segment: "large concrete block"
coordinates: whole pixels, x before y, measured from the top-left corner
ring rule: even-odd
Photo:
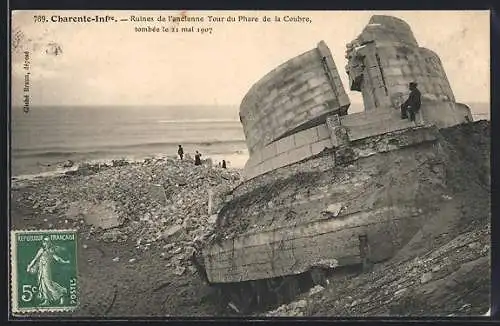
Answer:
[[[338,100],[337,99],[334,94],[330,91],[328,92],[324,92],[314,97],[314,104],[317,105],[325,104],[329,102],[333,102]],[[333,109],[338,108],[338,105],[332,105],[331,104],[330,109]]]
[[[307,81],[311,89],[321,85],[325,82],[325,78],[323,78],[315,76]]]
[[[258,164],[263,161],[262,152],[261,150],[257,149],[251,154],[248,161],[250,166],[254,166]]]
[[[296,85],[301,85],[307,84],[309,80],[316,78],[321,78],[321,75],[319,75],[318,70],[319,67],[313,68],[315,67],[310,67],[306,70],[302,69],[294,76]],[[298,86],[295,88],[296,90]]]
[[[295,116],[297,114],[292,110],[288,111],[287,110],[286,114],[282,115],[278,118],[281,118],[281,122],[292,120]]]
[[[325,112],[326,112],[327,109],[325,105],[324,104],[320,104],[320,105],[313,106],[313,107],[309,109],[309,112],[311,116],[318,116]]]
[[[326,125],[327,124],[322,124],[314,128],[317,130],[318,135],[318,139],[321,140],[326,139],[330,139],[330,133]]]
[[[296,148],[308,144],[316,142],[319,140],[318,134],[316,128],[312,128],[305,130],[295,134],[293,137],[294,137],[294,143]]]
[[[335,97],[326,77],[323,64],[317,48],[315,48],[284,63],[264,76],[261,80],[254,84],[248,93],[244,98],[240,107],[240,114],[242,118],[243,127],[249,149],[252,153],[256,148],[261,148],[284,133],[295,127],[315,118],[317,114],[321,115],[324,111],[319,108],[310,109],[319,105],[314,99],[324,93],[330,92],[330,96]],[[336,68],[331,55],[327,55],[328,63],[337,89],[336,94],[345,94]]]
[[[300,102],[293,98],[287,98],[286,102],[283,105],[283,111],[286,112],[292,112],[289,114],[293,114],[294,109],[300,104]]]
[[[294,138],[294,136],[292,135],[287,137],[286,137],[276,141],[277,152],[278,154],[290,151],[292,149],[295,147]]]
[[[288,155],[290,162],[297,162],[313,155],[311,151],[311,148],[309,144],[308,144],[301,147],[295,149],[288,152]]]
[[[276,113],[276,108],[284,106],[289,99],[288,95],[284,94],[280,94],[280,95],[274,98],[272,103],[269,104],[273,104],[269,106],[269,114],[270,114]]]
[[[391,76],[398,76],[402,75],[402,71],[401,68],[397,67],[387,67],[385,68],[384,69],[384,75]]]
[[[262,149],[262,157],[263,161],[269,160],[271,158],[277,155],[277,150],[276,145],[275,143],[271,143]]]
[[[274,168],[272,161],[273,160],[268,160],[264,162],[260,165],[260,174],[264,174],[265,173],[273,170]]]
[[[333,145],[330,138],[328,138],[312,144],[310,145],[311,147],[311,151],[312,155],[315,155],[321,152],[326,148],[332,148],[333,146]]]
[[[297,85],[300,86],[292,90],[290,95],[297,96],[302,96],[302,94],[306,93],[311,89],[310,85],[306,82],[302,83],[304,84]]]
[[[308,117],[309,117],[309,113],[306,109],[306,111],[302,112],[294,117],[291,121],[292,121],[292,126],[296,126],[300,125],[309,120]]]
[[[272,161],[273,169],[277,169],[278,168],[283,167],[291,163],[290,160],[288,153],[283,153],[273,158]]]

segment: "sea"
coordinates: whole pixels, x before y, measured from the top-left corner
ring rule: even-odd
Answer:
[[[248,158],[248,154],[243,131],[238,114],[238,107],[224,106],[104,106],[98,107],[77,106],[31,107],[29,113],[24,113],[22,108],[11,108],[11,175],[18,178],[49,175],[62,173],[68,169],[63,166],[70,160],[76,164],[69,169],[74,169],[83,162],[98,163],[107,163],[114,159],[124,159],[130,161],[137,161],[153,157],[176,157],[178,145],[182,145],[187,156],[193,157],[196,150],[202,154],[202,158],[211,158],[215,165],[226,159],[229,168],[242,168]]]
[[[239,118],[237,106],[212,105],[214,106],[77,106],[31,107],[29,113],[24,113],[22,108],[11,108],[11,176],[18,178],[29,178],[63,173],[69,169],[76,169],[82,162],[99,163],[107,163],[114,159],[124,159],[130,161],[137,161],[153,157],[176,157],[178,145],[182,145],[186,154],[192,157],[197,149],[204,158],[210,157],[215,165],[226,159],[229,168],[242,168],[248,159],[248,154],[243,131]],[[465,103],[471,108],[474,120],[490,119],[490,105],[486,103]],[[362,104],[352,103],[349,113],[362,112]],[[70,160],[76,163],[72,168],[65,168],[64,164]]]

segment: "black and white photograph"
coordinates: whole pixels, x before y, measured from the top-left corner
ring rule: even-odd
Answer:
[[[490,58],[490,11],[349,11],[183,10],[141,11],[107,10],[17,10],[11,12],[10,205],[10,303],[16,317],[107,318],[237,317],[264,319],[274,317],[471,317],[488,318],[491,314]]]

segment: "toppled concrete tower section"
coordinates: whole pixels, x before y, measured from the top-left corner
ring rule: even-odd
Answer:
[[[329,136],[325,126],[327,116],[334,114],[346,115],[350,102],[342,84],[341,80],[330,51],[325,42],[321,41],[315,48],[289,60],[267,74],[253,86],[243,99],[240,108],[240,117],[243,127],[250,156],[246,170],[250,171],[250,175],[260,174],[273,169],[293,163],[318,153],[325,148],[324,142],[328,140]]]
[[[458,154],[460,150],[441,128],[471,120],[469,108],[456,102],[438,56],[430,50],[420,48],[408,25],[399,19],[385,16],[373,16],[369,24],[347,51],[350,89],[363,92],[365,111],[347,115],[349,103],[326,45],[322,41],[317,48],[292,59],[274,70],[253,86],[242,102],[240,112],[250,154],[244,170],[245,180],[231,191],[230,199],[209,213],[216,215],[216,231],[196,258],[206,282],[216,287],[236,311],[245,312],[252,308],[281,303],[314,286],[325,286],[328,274],[340,269],[361,268],[365,270],[414,248],[426,230],[436,228],[436,222],[444,217],[452,223],[469,219],[471,214],[460,215],[457,210],[463,198],[454,199],[462,185],[474,184],[471,169]],[[424,99],[416,122],[401,118],[400,105],[408,96],[408,83],[418,82]],[[465,176],[464,181],[455,182],[453,175]],[[480,185],[476,191],[486,194]]]
[[[408,24],[402,20],[392,16],[374,15],[357,39],[346,45],[346,57],[348,61],[346,68],[349,79],[349,86],[351,90],[362,92],[365,111],[378,111],[398,109],[407,98],[409,93],[408,84],[412,82],[417,82],[422,95],[421,121],[434,124],[440,127],[448,127],[472,119],[470,110],[467,106],[455,102],[455,98],[441,61],[438,55],[429,49],[419,46]]]

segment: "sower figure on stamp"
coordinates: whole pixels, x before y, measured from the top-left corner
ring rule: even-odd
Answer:
[[[49,303],[58,301],[63,304],[64,295],[67,293],[68,289],[67,289],[56,282],[52,280],[51,270],[52,265],[55,261],[66,264],[70,264],[69,260],[65,260],[56,254],[54,245],[50,241],[48,237],[45,237],[42,242],[42,246],[28,266],[27,268],[27,272],[33,274],[37,273],[38,289],[38,298],[42,301],[41,305],[48,305]]]
[[[419,111],[421,104],[421,94],[417,87],[417,83],[411,82],[409,85],[410,93],[408,98],[401,106],[401,119],[407,119],[409,115],[411,121],[415,122],[415,114]]]

